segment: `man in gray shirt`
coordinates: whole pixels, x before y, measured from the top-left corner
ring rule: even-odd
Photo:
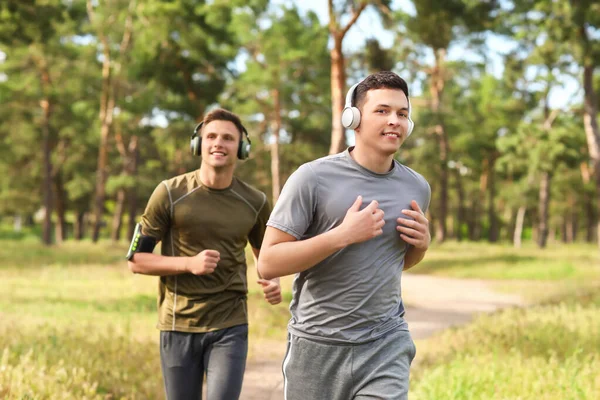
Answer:
[[[404,309],[401,297],[401,273],[421,261],[431,241],[428,222],[424,215],[429,205],[431,192],[427,181],[416,172],[394,160],[394,155],[413,129],[407,83],[393,72],[378,72],[352,87],[348,93],[342,120],[343,126],[355,130],[356,144],[342,153],[322,158],[303,165],[289,178],[269,219],[258,263],[259,273],[266,279],[297,273],[293,287],[288,349],[283,365],[285,398],[289,400],[341,400],[370,398],[387,399],[407,399],[409,370],[416,351],[404,318]]]

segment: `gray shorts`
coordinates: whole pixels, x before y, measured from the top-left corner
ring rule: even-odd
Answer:
[[[234,400],[239,398],[245,369],[248,346],[248,325],[244,324],[216,331],[205,333],[193,333],[162,331],[160,335],[160,349],[161,363],[167,400],[197,400],[202,399],[202,393],[204,374],[206,374],[208,400]]]
[[[416,353],[416,348],[409,332],[404,330],[398,330],[390,333],[374,341],[362,344],[331,344],[289,335],[288,348],[283,364],[285,400],[338,400],[361,399],[407,399],[409,386],[409,370]]]

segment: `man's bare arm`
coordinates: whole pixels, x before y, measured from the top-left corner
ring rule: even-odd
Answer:
[[[264,297],[270,304],[274,305],[280,303],[282,300],[282,295],[281,290],[280,281],[279,277],[274,278],[269,280],[262,278],[257,267],[257,273],[259,278],[257,282],[262,286]],[[258,258],[260,253],[260,249],[252,248],[253,255],[254,257],[255,265],[258,266]]]
[[[156,276],[166,276],[187,273],[191,273],[197,275],[203,275],[212,273],[217,266],[220,256],[218,251],[214,250],[206,250],[192,257],[177,257],[165,256],[149,253],[135,253],[130,261],[128,261],[128,267],[132,273]]]
[[[382,234],[382,228],[384,224],[383,211],[379,209],[377,201],[373,201],[365,208],[359,211],[363,199],[360,195],[355,202],[348,210],[342,224],[324,233],[305,240],[297,240],[294,236],[273,227],[267,227],[259,259],[258,266],[259,273],[266,279],[288,275],[304,271],[312,267],[334,253],[353,243],[365,241]]]
[[[267,227],[260,256],[258,263],[258,269],[261,276],[266,279],[270,279],[293,274],[304,271],[315,265],[337,251],[345,247],[347,244],[335,228],[327,232],[309,239],[299,241],[293,236],[287,233],[271,227]]]

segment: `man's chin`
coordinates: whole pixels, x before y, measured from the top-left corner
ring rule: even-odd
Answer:
[[[385,156],[392,156],[400,149],[401,145],[401,144],[398,146],[385,146],[380,148],[380,153]]]
[[[225,170],[229,168],[233,168],[236,164],[235,161],[231,161],[225,160],[216,162],[212,160],[206,163],[206,164],[212,168],[216,170]]]

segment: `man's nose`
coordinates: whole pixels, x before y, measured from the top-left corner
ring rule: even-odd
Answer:
[[[400,117],[395,113],[390,113],[390,115],[388,119],[388,125],[394,126],[399,125],[400,121]]]

